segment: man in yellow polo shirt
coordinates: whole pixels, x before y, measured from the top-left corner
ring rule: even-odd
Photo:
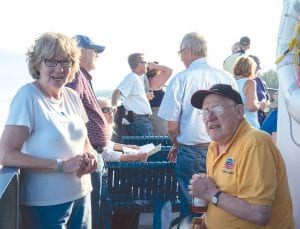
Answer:
[[[191,99],[192,106],[202,110],[201,114],[208,134],[211,138],[212,142],[209,147],[206,160],[207,172],[207,176],[193,175],[189,187],[189,194],[205,199],[209,202],[204,223],[201,228],[224,229],[244,228],[242,229],[255,228],[290,229],[295,228],[293,217],[292,205],[285,166],[279,151],[273,143],[269,135],[250,126],[244,118],[243,106],[240,94],[229,85],[221,84],[216,84],[208,90],[200,90],[194,93]]]

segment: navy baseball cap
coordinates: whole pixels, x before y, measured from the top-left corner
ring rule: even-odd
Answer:
[[[250,45],[250,38],[246,36],[242,37],[241,36],[239,43],[241,44],[239,45],[248,46]]]
[[[228,98],[232,100],[237,104],[243,104],[242,99],[239,92],[233,89],[231,85],[223,84],[215,84],[208,90],[199,90],[197,91],[192,95],[191,102],[192,105],[197,108],[202,109],[203,103],[204,100],[207,95],[212,94],[217,94]]]
[[[79,47],[89,49],[95,49],[97,53],[101,53],[105,50],[105,46],[100,45],[96,44],[88,37],[84,35],[76,35],[75,38],[77,40],[78,44]]]

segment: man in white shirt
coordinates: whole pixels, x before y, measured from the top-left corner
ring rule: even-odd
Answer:
[[[223,68],[224,70],[229,72],[229,73],[233,74],[233,70],[235,63],[239,58],[240,57],[246,54],[247,51],[250,47],[250,41],[249,37],[245,36],[243,36],[238,43],[238,49],[234,49],[237,50],[234,52],[232,48],[233,54],[229,56],[224,60],[223,64]]]
[[[150,118],[152,111],[148,100],[146,94],[143,77],[147,70],[147,64],[142,53],[132,53],[128,58],[128,62],[132,72],[126,76],[116,89],[114,91],[112,95],[112,106],[116,108],[118,100],[122,97],[123,106],[126,110],[126,119],[130,122],[127,126],[126,124],[128,135],[133,136],[149,136],[153,135],[153,127]]]
[[[206,156],[207,148],[211,140],[207,133],[203,122],[201,113],[191,105],[191,97],[196,90],[203,89],[208,89],[214,84],[218,83],[231,84],[233,88],[238,89],[235,79],[228,73],[222,70],[217,69],[208,64],[207,59],[207,43],[204,37],[195,32],[192,32],[185,35],[181,43],[179,54],[187,69],[175,75],[168,86],[159,110],[158,115],[167,121],[167,131],[173,143],[173,146],[168,155],[169,160],[176,162],[175,172],[180,188],[180,205],[181,228],[189,228],[193,215],[190,209],[191,196],[188,193],[188,184],[193,174],[201,172],[206,173]]]

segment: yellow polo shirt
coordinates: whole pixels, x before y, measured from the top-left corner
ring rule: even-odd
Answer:
[[[239,127],[235,135],[224,152],[217,156],[216,143],[212,142],[208,150],[206,163],[208,176],[212,177],[219,189],[235,197],[241,198],[252,204],[272,205],[272,212],[267,226],[263,227],[253,224],[241,219],[210,203],[207,212],[205,221],[208,229],[232,229],[237,228],[241,229],[256,228],[285,229],[290,229],[295,228],[294,223],[292,209],[292,205],[284,162],[279,151],[272,141],[269,135],[252,127],[244,120]]]

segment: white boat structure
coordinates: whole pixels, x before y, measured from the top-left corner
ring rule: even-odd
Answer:
[[[279,108],[277,130],[277,138],[278,146],[284,158],[288,175],[290,191],[292,196],[295,222],[296,222],[296,228],[300,228],[300,181],[299,177],[300,161],[300,0],[283,0],[283,9],[279,29],[277,45],[277,70],[279,82]]]

